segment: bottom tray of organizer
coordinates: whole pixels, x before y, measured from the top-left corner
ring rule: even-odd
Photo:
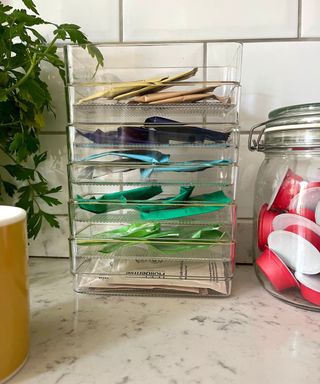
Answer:
[[[74,277],[74,288],[76,292],[85,293],[119,295],[133,295],[198,296],[205,297],[230,295],[234,264],[235,242],[215,242],[203,240],[195,241],[154,241],[144,242],[132,240],[121,241],[113,239],[103,244],[88,244],[87,239],[70,239],[70,252],[72,256],[72,270]]]

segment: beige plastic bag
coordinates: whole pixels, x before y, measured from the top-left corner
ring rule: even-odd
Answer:
[[[164,260],[145,260],[122,260],[98,259],[91,273],[93,276],[82,279],[81,288],[122,289],[165,289],[203,294],[209,289],[221,294],[227,294],[227,284],[228,276],[225,275],[225,270],[223,261],[218,260],[209,262],[189,262],[185,260],[173,262],[168,262]],[[101,272],[106,271],[106,273]]]
[[[141,94],[171,86],[169,83],[179,80],[183,80],[188,78],[192,76],[197,72],[197,67],[190,70],[173,76],[165,76],[153,79],[128,82],[121,83],[115,87],[95,93],[87,97],[83,98],[78,101],[78,104],[82,104],[82,103],[95,100],[103,97],[111,99],[120,100],[131,97],[136,95]]]
[[[136,95],[147,93],[150,91],[155,91],[173,86],[175,84],[169,84],[172,82],[179,80],[184,80],[189,78],[195,75],[198,69],[194,68],[190,70],[176,75],[165,78],[162,80],[157,83],[159,84],[149,85],[140,89],[136,90],[126,93],[124,93],[118,96],[114,97],[115,100],[120,100],[135,96]]]
[[[215,86],[207,87],[206,87],[188,90],[186,91],[164,92],[155,93],[147,94],[143,96],[139,96],[135,97],[131,100],[132,102],[143,103],[148,103],[161,100],[166,99],[182,96],[186,95],[190,95],[202,93],[207,93],[212,91],[220,85]]]
[[[215,95],[212,93],[206,93],[202,94],[196,94],[180,96],[167,99],[165,99],[148,103],[148,104],[153,105],[167,104],[174,103],[189,103],[202,100],[211,98],[215,98]]]

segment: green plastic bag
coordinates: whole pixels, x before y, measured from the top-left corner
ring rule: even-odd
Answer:
[[[181,252],[188,251],[195,249],[207,248],[210,244],[182,244],[176,243],[168,243],[164,244],[158,243],[146,243],[150,250],[155,250],[163,254],[173,254]],[[134,246],[132,245],[142,244],[137,242],[130,243],[112,243],[108,244],[103,248],[99,252],[107,254],[111,253],[123,247]]]
[[[163,199],[153,200],[154,204],[146,205],[140,205],[140,204],[135,207],[135,209],[141,212],[148,212],[167,209],[171,207],[168,207],[169,204],[174,204],[178,202],[183,202],[189,199],[189,198],[193,191],[194,187],[195,186],[182,186],[178,195],[165,199]]]
[[[101,232],[93,236],[92,240],[85,241],[81,241],[80,245],[90,245],[105,244],[106,240],[119,239],[142,238],[156,234],[159,234],[161,229],[159,223],[145,222],[147,223],[135,223],[118,228],[113,230]]]
[[[225,237],[225,233],[219,230],[219,226],[216,225],[195,231],[191,228],[177,227],[171,230],[161,231],[160,224],[158,223],[144,223],[146,224],[136,223],[114,230],[100,233],[94,236],[94,239],[79,243],[79,245],[95,245],[102,244],[106,245],[99,251],[103,253],[110,253],[122,247],[144,243],[148,243],[148,246],[152,247],[164,253],[173,253],[198,248],[208,247],[211,243],[221,241]],[[207,244],[196,244],[197,240],[207,241],[211,242]],[[106,240],[111,240],[116,238],[117,242],[106,243]],[[138,237],[138,241],[127,241],[128,239],[133,240]],[[165,240],[165,243],[161,244],[161,240]],[[149,241],[156,240],[156,243]],[[99,238],[104,241],[99,242]]]
[[[160,194],[162,190],[161,186],[149,186],[147,187],[143,187],[130,190],[117,192],[104,195],[98,198],[92,197],[88,199],[81,196],[77,195],[76,199],[79,203],[79,207],[87,211],[95,213],[104,213],[109,211],[113,211],[125,207],[126,203],[131,200],[146,200]],[[104,204],[105,202],[109,202],[111,201],[118,201],[122,204],[119,205],[115,204]],[[97,204],[94,203],[97,202]]]
[[[189,199],[188,201],[193,202],[203,202],[211,204],[206,204],[194,206],[186,206],[178,208],[159,210],[161,211],[141,212],[140,215],[141,219],[146,220],[154,220],[154,221],[175,219],[202,214],[213,212],[222,209],[224,204],[229,204],[232,200],[228,197],[221,191],[217,191],[210,194],[199,195]]]

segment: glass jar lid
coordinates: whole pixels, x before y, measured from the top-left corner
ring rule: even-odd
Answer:
[[[249,149],[252,151],[256,150],[259,151],[275,151],[320,148],[320,103],[314,103],[312,104],[304,104],[285,107],[271,111],[268,116],[269,120],[260,124],[258,124],[251,128],[249,138]],[[253,138],[255,134],[259,137]]]
[[[271,119],[282,117],[287,117],[301,115],[309,114],[320,113],[320,103],[308,103],[306,104],[301,104],[283,107],[272,110],[268,115],[268,118]]]

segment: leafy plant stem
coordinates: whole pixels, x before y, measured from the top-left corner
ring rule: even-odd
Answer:
[[[18,120],[13,122],[7,123],[0,123],[0,127],[3,127],[10,126],[8,127],[19,124],[21,122]]]
[[[6,89],[5,94],[6,95],[10,94],[11,92],[22,85],[29,77],[32,73],[34,69],[51,49],[55,43],[57,39],[57,37],[55,37],[48,46],[46,50],[40,55],[41,54],[34,53],[31,60],[31,64],[24,76],[12,86],[10,88]]]

